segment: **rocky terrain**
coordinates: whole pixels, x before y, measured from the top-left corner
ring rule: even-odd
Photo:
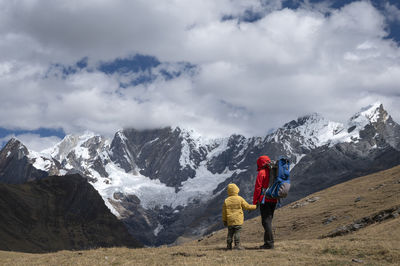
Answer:
[[[22,183],[54,174],[60,175],[78,173],[86,177],[101,196],[111,212],[124,222],[133,236],[146,245],[156,245],[174,243],[178,238],[185,239],[195,238],[221,228],[220,213],[227,183],[234,182],[239,186],[241,194],[247,201],[251,201],[256,173],[256,161],[259,156],[265,154],[276,160],[281,155],[287,155],[292,163],[291,179],[292,187],[288,198],[281,202],[285,205],[312,193],[352,178],[392,167],[400,163],[400,126],[393,120],[380,103],[376,103],[361,110],[355,114],[344,124],[330,121],[318,114],[310,114],[289,122],[266,136],[249,138],[239,135],[232,135],[226,138],[210,139],[200,136],[193,131],[180,128],[168,128],[140,131],[133,129],[125,129],[117,132],[112,140],[92,133],[77,136],[69,135],[61,142],[51,149],[39,152],[31,151],[16,139],[12,139],[0,152],[0,182],[11,183]],[[253,217],[255,212],[246,216]]]
[[[78,175],[59,177],[48,177],[22,184],[0,184],[0,249],[24,252],[46,252],[62,250],[78,250],[105,247],[123,246],[128,247],[141,247],[142,245],[131,236],[122,222],[112,215],[95,189],[85,179]]]

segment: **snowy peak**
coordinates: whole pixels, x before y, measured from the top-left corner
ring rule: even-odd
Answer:
[[[344,126],[340,123],[334,122],[327,119],[317,113],[314,113],[300,117],[286,124],[268,137],[267,140],[278,143],[283,143],[284,146],[292,152],[297,149],[302,148],[309,150],[327,144],[332,137]]]
[[[293,129],[300,127],[305,126],[312,124],[318,123],[325,120],[326,119],[319,114],[317,113],[312,113],[300,117],[296,120],[293,120],[287,123],[282,128]]]
[[[396,150],[400,150],[400,125],[396,123],[386,111],[383,106],[379,101],[373,104],[364,108],[359,112],[352,116],[348,123],[347,128],[348,134],[353,135],[353,138],[358,141],[362,139],[368,140],[370,143],[374,143],[374,147],[381,146],[386,143]]]
[[[351,142],[358,142],[362,137],[378,134],[385,135],[393,135],[395,130],[387,127],[392,127],[397,125],[390,117],[379,101],[375,103],[363,108],[355,114],[344,124],[328,120],[319,114],[315,113],[303,116],[286,124],[281,128],[267,137],[268,141],[283,143],[283,145],[293,152],[297,148],[301,146],[309,150],[324,145],[334,145],[338,143]],[[368,134],[365,133],[368,127]],[[370,129],[371,125],[374,130]]]
[[[389,116],[385,109],[384,111],[383,105],[379,102],[377,102],[373,104],[361,109],[361,110],[351,117],[348,123],[349,128],[354,127],[361,129],[362,129],[368,124],[384,123],[388,120]]]
[[[0,159],[2,161],[9,161],[13,160],[22,161],[25,163],[32,164],[36,169],[46,171],[53,173],[54,166],[52,168],[53,161],[38,153],[34,151],[29,150],[23,143],[16,138],[12,138],[6,145],[2,151],[1,150]]]
[[[386,131],[393,131],[392,127],[398,126],[390,117],[379,101],[373,104],[363,108],[358,112],[351,117],[343,127],[343,128],[337,131],[330,141],[330,144],[333,145],[337,143],[348,142],[359,142],[361,139],[366,138],[370,139],[375,138],[378,136],[386,138],[389,133]],[[389,120],[392,121],[389,125],[387,123]]]
[[[201,135],[193,129],[185,129],[181,128],[183,129],[179,129],[180,133],[179,138],[180,138],[182,147],[181,152],[181,156],[179,160],[182,169],[189,167],[194,170],[198,168],[203,161],[209,161],[218,156],[223,152],[228,149],[228,142],[230,138],[207,138]]]
[[[53,175],[64,175],[68,173],[79,173],[88,177],[93,178],[97,177],[99,173],[103,176],[107,177],[107,174],[104,170],[104,164],[108,161],[108,156],[105,152],[105,147],[109,147],[109,141],[103,137],[90,132],[86,132],[81,135],[66,135],[63,140],[57,144],[52,148],[43,151],[39,153],[30,150],[30,159],[35,162],[34,166],[38,169],[49,172]],[[98,173],[93,174],[93,170]]]
[[[42,167],[45,163],[42,157],[38,156],[37,158],[35,154],[28,150],[26,146],[21,143],[18,139],[12,138],[0,152],[0,178],[1,182],[5,183],[16,184],[23,183],[27,181],[42,178],[48,175],[48,173],[41,170]],[[51,171],[50,166],[47,170]]]
[[[68,157],[70,153],[74,151],[79,159],[81,157],[87,160],[90,156],[89,152],[89,148],[93,147],[93,144],[99,144],[104,141],[103,138],[91,132],[86,132],[82,135],[68,135],[64,137],[64,139],[53,148],[44,151],[41,153],[47,154],[61,162]]]
[[[303,136],[306,141],[312,143],[317,147],[326,144],[335,134],[339,130],[340,130],[343,125],[341,123],[335,122],[329,120],[317,113],[313,113],[313,114],[300,117],[297,121],[298,126],[293,130],[295,131],[302,136]]]
[[[16,159],[20,160],[20,159],[29,154],[29,152],[26,146],[21,143],[17,138],[13,137],[8,142],[1,151],[0,155],[0,159],[2,160],[6,158],[10,158],[16,155]]]

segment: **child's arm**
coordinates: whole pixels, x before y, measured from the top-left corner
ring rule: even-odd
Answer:
[[[256,210],[257,208],[257,206],[256,205],[248,204],[242,197],[241,205],[243,209],[248,210]]]
[[[225,227],[227,224],[227,217],[226,210],[226,206],[225,202],[224,202],[222,210],[222,219]]]

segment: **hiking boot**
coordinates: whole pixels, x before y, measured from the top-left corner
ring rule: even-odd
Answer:
[[[244,246],[243,248],[241,245],[237,245],[233,248],[236,250],[244,250]]]
[[[267,245],[265,244],[259,247],[261,249],[272,249],[275,247],[272,245]]]
[[[229,244],[228,242],[227,246],[227,250],[232,250],[232,244]]]

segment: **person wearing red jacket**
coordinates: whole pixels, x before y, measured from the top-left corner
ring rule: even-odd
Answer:
[[[260,246],[261,249],[274,249],[274,242],[272,230],[272,221],[275,208],[277,203],[277,199],[266,198],[264,204],[262,204],[263,197],[262,193],[263,189],[268,188],[269,180],[269,164],[271,161],[268,156],[262,155],[257,160],[257,167],[258,174],[256,179],[254,192],[253,197],[253,204],[259,206],[260,206],[261,219],[264,230],[264,245]]]

